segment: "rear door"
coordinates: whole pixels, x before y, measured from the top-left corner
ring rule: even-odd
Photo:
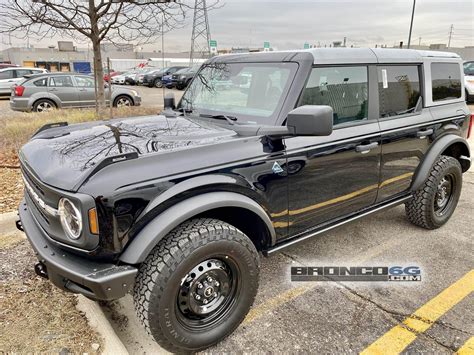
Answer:
[[[293,137],[285,140],[288,157],[286,170],[289,177],[289,203],[288,220],[290,235],[294,236],[307,232],[315,227],[350,214],[370,206],[376,201],[379,180],[381,151],[379,126],[376,115],[370,107],[369,90],[375,91],[372,84],[369,88],[369,79],[376,76],[375,67],[364,65],[354,66],[331,66],[314,68],[302,96],[301,105],[330,105],[334,111],[334,131],[329,137]]]
[[[377,69],[378,81],[379,115],[382,137],[382,158],[381,183],[377,200],[378,202],[392,198],[398,195],[406,193],[410,186],[414,173],[430,144],[430,139],[434,129],[431,113],[424,106],[422,91],[422,63],[416,64],[379,65]]]
[[[77,87],[75,87],[71,76],[67,75],[54,75],[56,76],[51,76],[49,80],[48,91],[51,95],[58,97],[63,107],[73,107],[80,106],[79,96]]]
[[[94,80],[92,77],[80,75],[74,76],[74,77],[78,91],[79,97],[80,103],[81,101],[81,106],[95,106],[95,89]]]

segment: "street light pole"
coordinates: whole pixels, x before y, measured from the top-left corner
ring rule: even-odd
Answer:
[[[414,16],[416,1],[417,0],[413,0],[413,6],[412,10],[411,21],[410,25],[408,41],[407,48],[410,48],[411,39],[412,31]]]

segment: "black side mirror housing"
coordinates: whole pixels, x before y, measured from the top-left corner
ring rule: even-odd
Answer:
[[[304,105],[292,110],[288,115],[286,124],[292,136],[327,136],[331,134],[333,130],[333,110],[330,106],[322,105]]]

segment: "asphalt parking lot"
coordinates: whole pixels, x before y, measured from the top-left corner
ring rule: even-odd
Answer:
[[[474,351],[474,280],[473,241],[474,171],[464,174],[463,190],[456,212],[447,225],[438,230],[428,231],[410,224],[406,218],[403,206],[372,215],[289,248],[269,258],[262,258],[259,292],[255,304],[241,326],[228,338],[208,351],[218,353],[265,351],[283,353],[303,352],[320,353],[384,353],[446,353]],[[421,281],[399,282],[290,282],[290,266],[396,266],[414,265],[421,267]],[[131,296],[103,306],[115,329],[130,353],[152,353],[163,352],[143,330],[134,314]]]

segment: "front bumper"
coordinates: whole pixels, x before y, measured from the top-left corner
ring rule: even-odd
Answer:
[[[79,293],[96,300],[111,300],[123,297],[130,291],[134,284],[137,268],[127,265],[118,265],[93,261],[68,252],[53,244],[45,232],[37,223],[34,217],[30,212],[23,199],[19,207],[19,219],[17,223],[18,229],[24,231],[39,260],[35,267],[37,274],[48,279],[55,285],[64,290],[75,293]]]

